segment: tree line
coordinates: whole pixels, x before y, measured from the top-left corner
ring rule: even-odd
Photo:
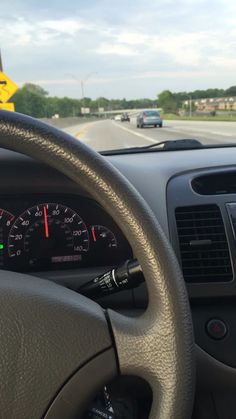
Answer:
[[[149,98],[130,100],[124,99],[108,99],[104,97],[100,97],[94,100],[88,97],[78,99],[74,99],[67,97],[63,97],[49,96],[48,92],[40,86],[30,83],[26,83],[23,87],[18,90],[11,100],[15,103],[16,111],[22,113],[35,117],[40,118],[46,117],[50,118],[57,113],[60,117],[81,116],[81,108],[90,108],[90,113],[97,113],[100,107],[107,111],[129,109],[138,109],[160,107],[165,112],[177,112],[182,106],[184,101],[189,99],[210,98],[226,96],[236,96],[236,85],[226,89],[215,89],[197,90],[190,92],[172,92],[169,90],[165,90],[158,94],[156,99],[147,99]]]
[[[220,89],[216,88],[214,89],[198,90],[186,92],[178,92],[174,93],[169,90],[165,90],[161,92],[158,96],[157,103],[158,101],[158,106],[162,108],[165,113],[177,113],[183,106],[184,101],[189,100],[194,100],[202,98],[213,98],[229,96],[236,96],[236,86],[232,86],[227,89]],[[194,109],[194,104],[192,104],[192,108]]]
[[[90,113],[94,113],[98,112],[99,108],[103,108],[106,111],[124,109],[132,109],[151,108],[156,106],[156,100],[146,99],[129,100],[123,99],[108,99],[104,97],[100,97],[93,101],[90,97],[86,97],[79,99],[74,99],[67,97],[56,97],[49,96],[47,91],[46,91],[40,86],[30,83],[28,83],[18,90],[12,99],[15,105],[16,111],[22,113],[39,118],[46,117],[50,118],[57,113],[60,117],[81,116],[81,108],[90,108]]]

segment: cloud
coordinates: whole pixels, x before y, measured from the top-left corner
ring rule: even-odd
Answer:
[[[104,43],[100,45],[95,51],[97,54],[106,55],[110,55],[127,56],[131,56],[136,55],[139,53],[137,51],[130,47],[125,45],[113,43]]]
[[[88,23],[81,22],[76,19],[77,20],[71,19],[61,19],[57,20],[48,20],[41,22],[39,22],[38,27],[43,31],[48,31],[49,33],[66,34],[73,36],[74,36],[80,31],[84,29],[88,30],[91,29],[91,25],[88,25]]]
[[[218,55],[214,55],[216,56],[209,58],[209,60],[208,61],[210,66],[216,70],[224,71],[228,74],[229,73],[236,73],[236,58],[232,57],[226,57],[228,56],[223,57]]]
[[[46,46],[50,47],[51,44],[58,42],[59,37],[65,41],[65,35],[69,37],[74,37],[84,30],[92,30],[92,26],[76,19],[66,19],[35,21],[27,20],[22,17],[14,19],[7,23],[2,21],[0,16],[0,35],[1,39],[5,38],[5,42],[11,44],[11,46],[20,46],[24,47],[37,45],[38,46]]]
[[[33,0],[11,0],[11,14],[9,10],[9,0],[2,0],[0,14],[0,36],[3,53],[3,63],[12,78],[22,82],[33,81],[46,86],[48,91],[52,94],[76,96],[80,90],[74,87],[79,84],[74,79],[83,79],[93,71],[99,74],[95,77],[90,78],[86,86],[86,94],[102,96],[135,97],[152,95],[165,88],[170,88],[174,90],[186,89],[188,84],[192,89],[207,87],[226,87],[235,83],[236,62],[235,55],[236,38],[235,19],[236,6],[234,0],[229,0],[225,3],[221,0],[161,0],[157,2],[149,2],[148,7],[143,0],[122,0],[118,3],[107,0],[92,0],[88,2],[81,0],[58,0],[34,2]],[[68,74],[73,74],[75,78],[68,78]]]
[[[156,38],[152,40],[152,44],[154,51],[164,53],[168,55],[172,58],[174,62],[179,64],[183,66],[198,66],[203,58],[203,46],[206,41],[207,43],[207,34],[201,33],[193,33],[189,34],[183,33],[177,33],[169,35]]]
[[[117,76],[111,77],[93,77],[88,80],[89,85],[107,84],[118,82],[116,81],[123,82],[133,80],[139,80],[151,78],[152,79],[157,79],[164,76],[166,78],[173,78],[173,71],[148,71],[146,72],[129,74],[129,75],[121,77]],[[60,79],[35,79],[29,80],[29,82],[43,86],[53,85],[58,86],[56,85],[65,86],[80,86],[81,80],[72,78],[64,78]],[[175,73],[175,78],[185,78],[204,77],[209,73],[206,71],[179,71]],[[24,82],[19,80],[17,83],[21,86]]]
[[[113,36],[119,42],[123,42],[123,47],[126,46],[125,51],[131,55],[136,54],[139,52],[145,57],[148,55],[157,54],[163,54],[172,58],[173,61],[182,65],[193,66],[199,65],[200,62],[203,57],[203,46],[208,43],[210,38],[206,32],[199,32],[188,34],[181,32],[176,32],[173,34],[165,34],[157,35],[141,34],[133,32],[123,32]],[[115,45],[111,45],[109,49],[111,52]]]
[[[146,34],[143,33],[143,34],[136,32],[122,32],[117,35],[115,35],[115,39],[116,38],[118,43],[123,43],[131,46],[136,45],[141,45],[146,44],[149,40],[150,37]]]

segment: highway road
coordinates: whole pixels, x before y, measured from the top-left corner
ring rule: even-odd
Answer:
[[[122,122],[110,120],[101,120],[103,121],[90,122],[80,125],[75,125],[65,129],[68,132],[99,151],[110,149],[125,148],[129,147],[147,145],[166,140],[189,138],[194,138],[200,140],[203,144],[226,143],[236,143],[236,122],[192,121],[164,121],[163,128],[156,128],[148,127],[141,129],[136,128],[135,121],[127,122]]]

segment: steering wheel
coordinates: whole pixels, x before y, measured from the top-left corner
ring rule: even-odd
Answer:
[[[12,272],[0,271],[0,417],[8,419],[65,419],[81,418],[87,403],[94,393],[119,374],[139,376],[146,380],[152,389],[153,397],[150,419],[190,419],[194,392],[193,332],[188,299],[180,268],[170,245],[149,207],[132,185],[103,157],[76,139],[50,126],[23,115],[0,110],[0,147],[23,153],[56,169],[77,183],[104,207],[123,231],[142,267],[148,290],[149,301],[147,311],[138,318],[130,318],[108,309],[105,313],[98,304],[70,290],[46,280]]]

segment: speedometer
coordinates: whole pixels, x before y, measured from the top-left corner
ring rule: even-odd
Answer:
[[[34,267],[50,267],[51,264],[74,262],[78,262],[82,260],[82,253],[89,251],[89,234],[86,226],[83,220],[75,211],[68,207],[57,203],[43,203],[28,209],[22,214],[17,219],[10,230],[8,242],[8,253],[10,258],[15,258],[23,264]]]

